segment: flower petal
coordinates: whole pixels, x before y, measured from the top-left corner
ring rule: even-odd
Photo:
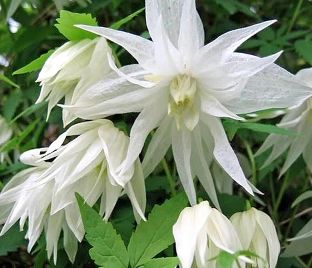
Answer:
[[[215,144],[213,154],[216,160],[219,164],[232,178],[234,180],[243,187],[248,193],[253,194],[253,192],[243,172],[236,155],[230,145],[225,132],[221,123],[218,119],[207,115],[203,118],[206,125],[209,126],[209,129],[214,139]]]
[[[281,108],[290,107],[301,103],[312,95],[312,90],[304,85],[291,74],[274,63],[260,72],[250,78],[249,79],[245,87],[238,98],[233,99],[227,103],[224,103],[228,109],[237,114],[243,114],[273,108]]]
[[[77,27],[87,31],[92,32],[99,35],[104,37],[121,46],[125,49],[137,60],[139,64],[145,68],[149,69],[153,64],[154,47],[152,42],[146,39],[139,36],[128,33],[122,31],[114,30],[109,28],[93,26],[83,25],[76,25]]]
[[[171,144],[171,132],[172,118],[168,117],[166,117],[161,123],[160,125],[154,134],[149,144],[143,160],[143,167],[144,175],[145,177],[149,176],[165,155],[169,148]]]
[[[195,205],[197,202],[196,197],[196,193],[193,181],[193,178],[191,168],[191,132],[185,128],[178,130],[175,128],[173,128],[172,133],[172,146],[173,154],[177,169],[181,182],[191,204],[191,205]]]

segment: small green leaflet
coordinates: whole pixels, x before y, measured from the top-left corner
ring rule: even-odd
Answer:
[[[120,236],[116,232],[111,223],[107,222],[104,222],[99,214],[84,202],[84,201],[77,193],[77,200],[79,205],[84,226],[86,233],[86,238],[89,243],[93,246],[89,252],[90,256],[95,262],[98,266],[105,268],[127,268],[129,263],[129,259],[128,255],[127,250]]]
[[[97,22],[95,18],[92,18],[91,14],[83,14],[75,13],[63,10],[61,11],[60,12],[60,18],[57,19],[58,24],[55,25],[61,34],[65,36],[68,40],[73,41],[78,41],[84,39],[94,39],[97,35],[94,34],[84,30],[78,28],[74,25],[80,24],[84,25],[97,26]]]
[[[2,81],[11,86],[17,88],[18,88],[20,87],[11,80],[3,74],[1,72],[0,74],[0,81]]]
[[[142,8],[124,18],[114,23],[109,27],[113,29],[118,29],[133,19],[143,11],[146,9],[144,8]]]
[[[38,58],[34,60],[25,66],[17,70],[12,74],[14,75],[18,75],[27,73],[39,70],[40,69],[41,69],[46,61],[55,50],[53,49],[54,50],[49,50],[47,53],[43,54]]]
[[[166,258],[156,258],[149,261],[145,264],[144,265],[142,268],[176,268],[179,263],[179,259],[175,257],[170,257]]]
[[[131,238],[128,246],[128,250],[130,258],[130,263],[133,268],[147,263],[152,258],[164,250],[169,246],[174,243],[174,240],[172,232],[172,228],[182,210],[187,204],[187,199],[184,194],[180,194],[164,203],[160,206],[156,205],[151,212],[147,222],[141,222],[136,229]]]

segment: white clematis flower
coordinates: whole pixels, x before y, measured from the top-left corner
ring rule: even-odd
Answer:
[[[212,268],[216,267],[216,261],[214,259],[222,250],[232,254],[242,249],[242,246],[234,228],[229,220],[221,213],[217,209],[211,208],[207,200],[199,204],[192,207],[185,208],[181,213],[177,221],[173,227],[173,233],[176,245],[177,256],[178,256],[180,260],[181,268],[203,268],[208,267]],[[245,267],[243,261],[241,267]]]
[[[73,126],[60,136],[49,148],[37,149],[24,153],[21,157],[22,162],[35,167],[23,171],[16,175],[6,186],[0,196],[0,224],[5,223],[1,233],[5,233],[20,218],[20,224],[22,228],[28,218],[28,229],[26,237],[30,240],[28,250],[32,248],[45,228],[48,256],[54,255],[55,263],[57,256],[57,243],[62,229],[64,233],[64,247],[71,261],[74,260],[77,250],[77,242],[83,240],[84,230],[80,213],[76,200],[75,193],[79,193],[91,207],[101,198],[100,213],[106,221],[110,216],[119,197],[126,192],[133,206],[134,214],[137,220],[144,219],[144,213],[146,200],[144,179],[141,164],[138,159],[133,166],[132,175],[121,177],[116,173],[116,169],[124,158],[127,150],[129,139],[124,133],[115,128],[111,121],[105,120],[98,120],[90,122],[85,122]],[[62,146],[65,137],[78,136],[77,138]]]
[[[100,210],[106,220],[109,218],[120,195],[124,192],[128,195],[133,207],[134,213],[137,220],[145,219],[144,215],[146,199],[144,177],[140,161],[136,160],[129,172],[121,175],[115,171],[124,159],[128,148],[129,138],[121,131],[116,128],[111,121],[104,119],[80,123],[72,126],[55,141],[50,146],[41,161],[53,160],[53,164],[42,176],[46,182],[54,178],[56,185],[56,191],[54,194],[54,201],[51,208],[52,214],[56,213],[75,200],[74,193],[88,190],[86,201],[90,199],[96,201],[101,196],[101,206]],[[66,137],[78,136],[73,140],[62,147]],[[85,179],[92,176],[92,180]]]
[[[258,32],[271,25],[274,21],[265,22],[226,33],[205,46],[203,26],[195,7],[195,0],[146,0],[146,21],[152,41],[129,33],[101,27],[83,26],[79,27],[104,37],[122,46],[136,59],[139,63],[117,69],[109,55],[110,64],[116,74],[85,91],[74,107],[66,107],[70,111],[81,118],[94,119],[113,114],[140,112],[131,130],[129,147],[127,155],[119,170],[122,173],[127,172],[139,155],[148,135],[153,129],[158,128],[149,146],[143,162],[145,176],[149,175],[164,156],[171,144],[179,176],[191,203],[196,205],[196,196],[193,179],[196,175],[213,202],[218,207],[217,197],[207,161],[205,151],[210,152],[223,169],[239,184],[252,194],[252,190],[229,143],[220,118],[227,117],[240,120],[239,114],[277,107],[284,107],[296,104],[311,95],[310,91],[299,83],[291,74],[272,63],[279,57],[280,53],[265,58],[261,58],[241,53],[234,52],[242,43]]]
[[[48,58],[39,74],[37,81],[42,87],[37,103],[45,100],[48,101],[48,117],[53,107],[65,96],[65,105],[74,104],[77,99],[83,92],[86,88],[103,79],[107,74],[111,72],[107,59],[107,53],[111,53],[111,50],[104,38],[98,38],[91,40],[87,39],[77,42],[71,41],[66,43],[59,48]],[[76,118],[76,117],[64,110],[63,111],[63,117],[64,125],[68,124]]]
[[[23,229],[27,219],[28,221],[27,230],[25,239],[29,239],[28,248],[29,253],[44,230],[45,232],[47,247],[47,253],[49,258],[54,254],[54,261],[56,264],[57,256],[58,241],[62,231],[64,235],[64,248],[70,260],[73,262],[78,248],[78,239],[70,226],[68,219],[71,219],[74,209],[77,217],[71,220],[79,219],[80,216],[78,206],[74,207],[68,206],[54,215],[50,215],[50,210],[55,183],[54,181],[50,181],[37,186],[38,180],[51,165],[51,163],[41,162],[39,166],[34,163],[40,158],[38,153],[42,150],[32,150],[21,155],[21,160],[26,164],[37,165],[24,170],[15,175],[3,189],[0,195],[0,224],[4,224],[0,234],[1,235],[5,234],[19,219],[21,231]]]
[[[301,154],[309,169],[312,173],[312,98],[310,98],[298,106],[291,108],[278,125],[278,126],[298,133],[298,135],[294,137],[276,135],[272,134],[268,136],[264,143],[257,152],[258,155],[272,147],[272,150],[270,155],[263,166],[267,166],[271,163],[285,152],[288,151],[286,160],[279,175],[283,175]],[[306,86],[310,87],[310,91],[312,92],[312,68],[300,70],[296,75]]]
[[[10,128],[8,124],[2,116],[0,116],[0,147],[8,141],[11,137],[13,133],[12,129]],[[5,153],[0,153],[0,163],[2,163],[4,161]]]
[[[276,266],[280,250],[280,245],[274,224],[269,216],[263,212],[258,210],[254,208],[247,211],[234,214],[231,218],[231,221],[235,228],[239,236],[243,246],[244,250],[248,250],[254,253],[260,257],[254,260],[256,267],[263,268],[275,268]]]

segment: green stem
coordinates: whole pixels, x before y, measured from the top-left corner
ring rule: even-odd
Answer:
[[[301,9],[302,3],[303,5],[303,0],[299,0],[293,15],[287,31],[287,33],[290,33],[292,29],[299,14]]]
[[[282,185],[278,196],[275,205],[274,203],[273,211],[274,215],[277,215],[277,212],[282,200],[288,185],[289,179],[289,173],[287,172],[284,178],[283,184]]]
[[[164,170],[170,187],[171,195],[174,196],[176,195],[175,182],[173,178],[169,169],[168,163],[167,162],[165,158],[163,158],[161,162]]]

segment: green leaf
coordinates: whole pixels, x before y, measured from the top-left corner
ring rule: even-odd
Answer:
[[[14,88],[18,88],[20,87],[11,80],[3,74],[1,72],[0,74],[0,80],[11,86],[16,87]]]
[[[158,267],[165,268],[176,268],[179,263],[179,259],[175,257],[169,257],[167,258],[159,258],[153,259],[144,264],[145,265],[141,268],[160,268]]]
[[[120,236],[116,232],[111,223],[107,222],[104,222],[100,215],[88,205],[84,201],[77,193],[77,200],[79,205],[84,226],[86,233],[86,238],[89,243],[93,246],[89,251],[90,257],[94,260],[96,264],[104,268],[127,268],[129,263],[129,259],[128,255],[127,250]]]
[[[233,265],[236,259],[236,256],[233,254],[228,253],[228,252],[223,251],[217,256],[216,261],[217,259],[217,265],[218,267],[227,268],[232,268]]]
[[[34,104],[27,108],[21,113],[14,118],[10,123],[11,124],[20,118],[24,116],[28,116],[36,111],[37,111],[46,106],[48,104],[45,102],[42,102]]]
[[[146,9],[144,8],[142,8],[124,18],[114,23],[110,26],[110,28],[117,29],[118,29],[122,26],[130,21],[140,14],[142,12]]]
[[[14,90],[9,96],[7,100],[5,102],[3,109],[3,116],[9,121],[11,120],[15,113],[19,104],[20,104],[23,99],[22,98],[23,96],[20,90]]]
[[[130,258],[130,263],[133,268],[144,264],[159,253],[166,249],[169,246],[174,243],[174,240],[172,232],[172,228],[182,210],[187,204],[187,199],[184,194],[180,194],[161,205],[162,206],[156,205],[151,212],[146,222],[142,222],[139,224],[131,238],[128,246],[128,250]]]
[[[25,232],[20,232],[18,223],[17,225],[16,223],[9,231],[2,236],[0,238],[0,256],[4,256],[8,254],[10,252],[16,251],[17,248],[21,246],[26,244],[26,242],[24,238],[25,234]]]
[[[312,191],[310,190],[311,191],[307,191],[302,194],[298,197],[296,199],[293,203],[291,207],[293,208],[303,201],[307,199],[312,198]]]
[[[65,36],[68,40],[73,41],[78,41],[84,39],[94,39],[97,35],[94,34],[76,27],[74,26],[78,24],[86,25],[97,26],[96,18],[92,18],[91,14],[83,14],[75,13],[63,10],[60,13],[60,18],[57,19],[58,24],[55,25],[59,32]]]
[[[257,123],[244,122],[240,122],[232,120],[224,120],[223,124],[227,131],[229,128],[232,132],[234,128],[235,130],[241,129],[249,129],[257,132],[261,132],[265,133],[282,135],[291,136],[295,136],[299,134],[295,132],[287,129],[282,128],[272,125]]]
[[[299,40],[295,42],[295,48],[297,53],[305,60],[311,65],[312,65],[312,52],[311,54],[312,48],[312,40]]]
[[[38,58],[34,60],[25,66],[17,70],[12,74],[15,75],[23,74],[31,72],[36,71],[42,68],[44,64],[46,61],[55,50],[53,49],[54,50],[49,50],[47,53],[43,54]]]

